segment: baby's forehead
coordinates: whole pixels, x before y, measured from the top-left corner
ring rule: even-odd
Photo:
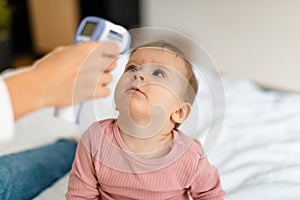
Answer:
[[[175,70],[179,73],[183,75],[187,75],[187,64],[185,59],[175,52],[165,48],[159,47],[143,47],[137,49],[133,51],[129,59],[128,64],[145,65],[150,65],[148,66],[154,65],[167,67]]]
[[[178,59],[182,59],[184,60],[181,55],[181,54],[178,53],[168,48],[155,46],[148,46],[146,47],[140,47],[136,49],[131,52],[131,57],[136,54],[138,53],[153,52],[153,53],[156,52],[167,54],[174,57],[178,57]],[[156,54],[154,57],[153,55],[153,58],[157,58]]]

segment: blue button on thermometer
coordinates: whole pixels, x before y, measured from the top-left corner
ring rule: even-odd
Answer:
[[[119,25],[114,24],[111,22],[101,18],[89,16],[83,19],[78,28],[76,34],[75,39],[75,43],[78,43],[90,41],[107,41],[116,42],[119,48],[120,54],[124,53],[130,48],[130,44],[131,40],[129,32],[123,27]],[[64,108],[55,109],[55,116],[69,121],[74,123],[79,124],[79,120],[81,108],[82,108],[82,104],[72,106]]]

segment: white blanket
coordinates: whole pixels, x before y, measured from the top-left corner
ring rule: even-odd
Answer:
[[[213,153],[210,158],[213,163],[218,166],[222,181],[223,186],[227,193],[226,199],[261,200],[270,199],[275,200],[290,199],[299,199],[300,195],[300,161],[299,157],[300,153],[300,95],[298,94],[264,90],[247,81],[230,79],[225,79],[226,99],[226,120],[222,139]]]

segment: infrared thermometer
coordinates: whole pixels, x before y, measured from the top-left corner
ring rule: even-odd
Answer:
[[[80,24],[77,30],[74,42],[76,44],[89,41],[107,41],[114,42],[118,45],[120,54],[124,53],[130,48],[131,38],[129,32],[123,27],[119,25],[113,24],[113,23],[102,18],[89,16],[83,19]],[[58,109],[56,107],[54,115],[57,117],[64,119],[73,123],[79,124],[80,114],[83,104],[78,104],[80,105],[76,105]]]
[[[128,50],[130,46],[130,40],[131,40],[129,32],[123,27],[119,25],[116,25],[111,22],[101,18],[97,17],[85,17],[80,24],[76,33],[75,40],[76,45],[78,43],[90,41],[107,41],[116,42],[119,48],[120,54],[121,54]]]

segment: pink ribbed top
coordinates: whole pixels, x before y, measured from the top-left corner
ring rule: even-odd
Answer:
[[[130,151],[122,139],[119,132],[115,120],[111,119],[94,123],[84,134],[78,144],[77,151],[69,179],[68,191],[66,195],[67,199],[134,199],[172,199],[177,200],[184,199],[188,199],[188,192],[193,199],[204,199],[221,200],[224,196],[224,192],[221,187],[220,180],[217,169],[208,162],[207,158],[202,156],[203,152],[199,142],[186,136],[179,131],[173,131],[174,137],[172,146],[170,152],[166,155],[160,158],[150,159],[141,158]]]

